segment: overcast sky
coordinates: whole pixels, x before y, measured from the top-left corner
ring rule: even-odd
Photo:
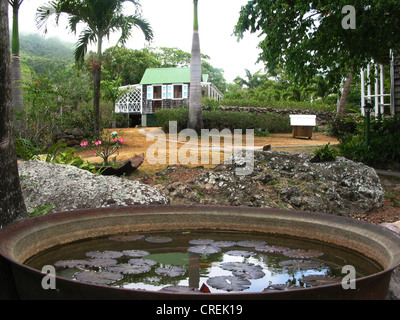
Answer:
[[[253,73],[263,68],[263,64],[255,64],[259,54],[257,47],[260,40],[256,35],[246,33],[244,39],[239,42],[233,35],[233,30],[239,16],[240,8],[248,2],[248,0],[199,0],[199,25],[201,49],[202,53],[210,56],[210,62],[214,67],[223,69],[226,80],[231,83],[236,76],[245,77],[245,69],[249,69]],[[134,31],[133,36],[126,46],[133,49],[140,49],[147,46],[156,47],[177,47],[187,52],[191,51],[193,16],[193,0],[141,0],[143,15],[150,23],[153,29],[154,38],[151,44],[146,43],[140,31]],[[19,15],[20,33],[44,33],[37,30],[34,19],[36,10],[39,6],[49,2],[49,0],[24,0],[21,6]],[[61,22],[57,27],[54,22],[50,20],[47,37],[57,36],[65,41],[75,43],[79,36],[67,32],[66,25]],[[108,42],[104,43],[104,49],[117,43],[118,34]],[[127,4],[127,15],[132,8],[132,4]]]

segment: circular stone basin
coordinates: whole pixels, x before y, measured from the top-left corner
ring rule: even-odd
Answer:
[[[385,228],[357,220],[332,215],[260,208],[207,206],[133,206],[126,207],[80,210],[53,214],[14,223],[0,231],[0,254],[5,263],[9,264],[13,272],[16,288],[20,299],[202,299],[239,299],[382,299],[386,297],[392,271],[400,265],[400,237]],[[236,292],[220,293],[205,293],[197,291],[173,290],[150,291],[122,288],[104,285],[108,280],[107,273],[96,283],[87,283],[56,276],[56,290],[42,288],[42,283],[45,276],[41,271],[27,266],[25,262],[42,252],[71,243],[101,237],[157,231],[175,231],[188,230],[229,232],[262,233],[267,235],[297,238],[322,243],[328,246],[335,246],[371,260],[380,267],[381,271],[355,279],[351,286],[344,286],[336,281],[326,281],[326,285],[292,290],[266,290],[262,292],[240,293]],[[232,279],[226,277],[210,281],[225,284],[234,284]],[[269,249],[263,244],[253,244],[257,247],[243,248],[245,250],[259,248]],[[299,256],[300,252],[291,252],[292,255]],[[308,255],[315,254],[310,251]]]

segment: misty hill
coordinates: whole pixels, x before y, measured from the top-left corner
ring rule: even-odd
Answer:
[[[53,37],[51,38],[45,38],[38,34],[20,34],[20,46],[21,56],[28,56],[41,57],[59,60],[72,60],[73,56],[74,48],[75,44],[69,43],[64,42],[58,38]]]
[[[75,44],[64,42],[58,38],[54,37],[50,38],[46,38],[38,34],[28,34],[20,33],[20,55],[22,63],[25,64],[31,68],[37,73],[42,73],[49,66],[55,66],[59,65],[72,64],[74,60],[74,52]]]

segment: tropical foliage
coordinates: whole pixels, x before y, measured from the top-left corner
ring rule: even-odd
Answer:
[[[396,117],[372,119],[369,133],[370,137],[370,141],[368,146],[366,142],[366,130],[365,119],[361,117],[349,119],[342,119],[342,129],[339,133],[340,141],[339,149],[341,154],[347,158],[365,163],[372,166],[390,170],[391,166],[400,163],[400,120]],[[347,124],[347,127],[343,127],[343,124]]]
[[[248,112],[236,112],[232,111],[228,112],[216,110],[204,110],[202,113],[204,124],[204,128],[210,130],[215,129],[219,130],[228,129],[233,133],[235,129],[241,129],[244,134],[247,129],[253,129],[258,132],[261,136],[265,136],[271,133],[287,133],[291,132],[289,116],[275,113],[255,114]],[[169,125],[170,121],[177,121],[177,130],[179,131],[187,127],[189,112],[188,108],[176,108],[174,109],[161,109],[156,111],[156,115],[158,124],[165,132],[169,132]]]
[[[147,41],[151,40],[153,36],[152,30],[149,23],[141,16],[140,9],[140,3],[136,0],[87,0],[83,1],[63,0],[49,2],[47,5],[38,8],[37,20],[39,28],[45,26],[50,17],[55,15],[57,24],[61,15],[66,14],[68,17],[69,26],[72,32],[76,33],[78,24],[82,23],[86,26],[81,33],[75,51],[75,58],[76,62],[83,64],[89,43],[97,42],[97,50],[95,58],[92,61],[91,67],[93,74],[93,106],[95,118],[94,130],[94,134],[99,136],[101,131],[100,124],[100,91],[102,56],[102,43],[104,38],[109,38],[109,36],[117,30],[121,30],[121,35],[118,42],[124,44],[131,35],[132,27],[138,27],[143,33]],[[123,3],[130,2],[136,6],[135,15],[123,15]]]
[[[296,1],[288,0],[251,0],[242,8],[238,22],[235,28],[235,34],[241,39],[246,31],[260,34],[261,41],[258,46],[262,49],[259,59],[264,62],[269,71],[275,73],[283,69],[294,79],[300,83],[306,83],[320,75],[328,77],[334,83],[339,84],[346,79],[338,112],[342,114],[354,75],[372,59],[378,62],[387,60],[390,49],[398,50],[400,46],[400,26],[397,22],[400,14],[400,8],[397,2],[392,0],[371,0],[366,3],[360,0],[321,1],[317,0],[300,0]],[[355,29],[344,29],[341,22],[345,17],[341,10],[347,5],[354,6],[356,23]]]

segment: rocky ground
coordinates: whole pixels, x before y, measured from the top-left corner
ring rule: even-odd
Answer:
[[[138,178],[141,182],[154,186],[169,196],[170,202],[174,204],[183,204],[214,203],[230,205],[240,205],[236,192],[232,192],[222,172],[226,172],[220,166],[213,170],[208,168],[179,166],[175,165],[158,172],[154,175]],[[366,192],[367,197],[356,199],[356,195],[351,192],[355,181],[351,182],[347,181],[348,193],[342,191],[340,186],[331,183],[331,187],[335,186],[335,191],[348,198],[350,205],[342,205],[341,208],[346,207],[346,216],[376,224],[386,224],[391,228],[395,222],[395,228],[398,232],[400,213],[400,179],[399,175],[382,174],[376,175],[377,181],[373,173],[369,172],[370,179],[363,177],[363,173],[356,178],[364,181],[369,180],[369,188],[376,190],[371,193]],[[300,207],[300,209],[313,209],[313,200],[309,198],[312,207],[302,208],[302,199],[295,190],[306,192],[307,186],[312,195],[312,190],[316,191],[323,183],[307,176],[302,175],[304,180],[297,181],[292,179],[295,174],[291,173],[289,168],[288,177],[278,177],[274,172],[269,173],[264,170],[256,170],[256,178],[243,185],[243,190],[248,191],[249,188],[263,192],[265,196],[262,204],[262,199],[251,193],[246,198],[246,192],[242,192],[241,200],[247,205],[287,208]],[[387,298],[389,300],[400,300],[400,272],[399,268],[393,271],[392,277]],[[290,187],[293,192],[292,197],[295,201],[291,203],[283,200],[288,198]],[[329,210],[329,205],[319,204],[314,210],[322,209]],[[357,207],[350,204],[354,201],[362,205]],[[294,164],[289,161],[285,163],[290,167]],[[361,172],[365,172],[366,168],[362,167]],[[236,181],[231,179],[231,183],[239,183]],[[371,198],[372,202],[377,201],[376,205],[371,204]]]
[[[213,169],[201,167],[191,167],[174,165],[158,172],[154,175],[132,178],[147,184],[154,186],[169,196],[171,204],[203,204],[242,205],[288,209],[294,208],[310,211],[319,211],[340,214],[378,224],[385,222],[394,222],[400,219],[400,177],[381,175],[377,176],[368,171],[368,167],[348,161],[340,162],[335,168],[339,168],[346,163],[350,164],[341,177],[332,175],[335,170],[331,167],[308,162],[312,156],[275,152],[269,152],[269,157],[257,160],[253,174],[245,178],[236,177],[228,167],[221,165]],[[300,164],[300,157],[307,159],[305,166]],[[272,154],[282,154],[271,162]],[[363,185],[357,185],[357,180],[364,181]],[[360,191],[361,195],[356,195],[356,191]],[[321,192],[325,188],[326,193]]]

